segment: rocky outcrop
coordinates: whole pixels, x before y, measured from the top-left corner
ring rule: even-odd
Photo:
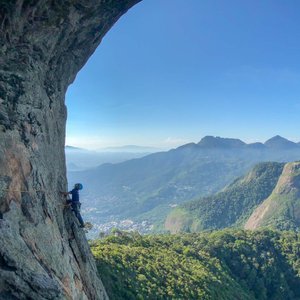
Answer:
[[[103,299],[107,297],[101,282],[96,275],[96,268],[84,234],[69,208],[63,205],[63,200],[58,192],[66,189],[66,177],[64,151],[66,112],[64,98],[67,87],[74,79],[77,73],[97,47],[105,34],[121,15],[140,0],[0,0],[0,167],[0,299]]]
[[[256,208],[247,221],[244,228],[252,230],[262,227],[271,226],[279,229],[288,230],[292,229],[299,231],[300,225],[300,162],[293,162],[286,164],[278,181],[276,186],[271,195]]]

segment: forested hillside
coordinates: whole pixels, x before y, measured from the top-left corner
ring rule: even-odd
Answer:
[[[190,202],[185,203],[171,212],[165,223],[165,228],[173,233],[182,231],[195,232],[210,229],[218,229],[235,226],[243,226],[256,207],[264,201],[272,192],[276,185],[284,167],[285,163],[260,163],[253,168],[248,174],[236,180],[222,191],[214,195],[207,197],[203,197]]]
[[[121,236],[110,236],[104,239],[92,243],[92,251],[96,259],[98,269],[103,275],[104,284],[111,299],[201,299],[224,300],[257,300],[282,299],[291,300],[300,299],[300,235],[292,232],[280,232],[267,230],[254,232],[246,231],[223,230],[211,233],[149,236],[141,236],[137,234],[121,233]]]

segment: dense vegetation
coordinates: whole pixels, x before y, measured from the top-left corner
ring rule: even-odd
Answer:
[[[111,299],[213,299],[217,300],[286,299],[300,299],[300,235],[292,232],[279,232],[267,230],[254,232],[246,231],[223,230],[218,232],[194,234],[147,236],[125,233],[120,236],[110,236],[102,240],[93,242],[91,247],[108,293]]]
[[[189,202],[185,203],[171,213],[168,217],[166,223],[166,228],[172,232],[187,231],[194,232],[209,229],[218,229],[235,226],[240,226],[244,224],[250,216],[254,209],[270,195],[275,187],[282,172],[284,165],[283,163],[261,163],[257,165],[245,176],[236,180],[221,192],[209,197],[205,197]]]

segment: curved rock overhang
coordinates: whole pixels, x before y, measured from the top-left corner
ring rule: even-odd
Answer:
[[[65,94],[69,85],[100,43],[102,38],[117,20],[132,6],[141,0],[0,0],[0,231],[0,299],[107,299],[105,291],[97,275],[96,267],[83,231],[78,229],[77,222],[72,213],[65,205],[59,192],[66,189],[66,177],[64,148],[65,138],[66,108],[64,102]]]

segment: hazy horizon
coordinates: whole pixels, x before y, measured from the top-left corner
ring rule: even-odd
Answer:
[[[93,148],[81,147],[69,144],[64,145],[67,147],[68,146],[78,148],[76,147],[81,148],[85,150],[98,151],[102,151],[112,149],[117,149],[121,150],[125,148],[135,147],[140,148],[146,148],[155,150],[160,151],[164,151],[169,150],[173,148],[179,147],[186,144],[193,143],[198,143],[200,142],[202,138],[203,138],[209,135],[205,135],[197,140],[189,141],[184,142],[186,143],[178,143],[180,144],[173,146],[175,147],[165,147],[157,145],[156,146],[150,145],[138,145],[134,144],[126,145],[113,145],[105,147],[99,148]],[[241,140],[247,144],[256,143],[264,143],[268,140],[274,137],[279,136],[288,140],[295,143],[300,143],[300,141],[291,139],[284,136],[279,135],[275,135],[275,136],[271,136],[268,138],[264,140],[245,140],[237,137],[223,136],[215,136],[213,137],[224,138],[229,138]]]

